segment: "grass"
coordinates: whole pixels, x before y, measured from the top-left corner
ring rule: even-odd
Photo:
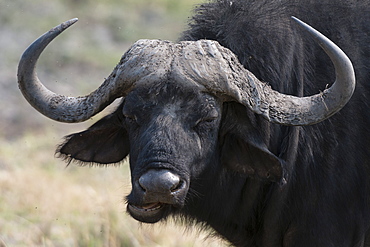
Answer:
[[[0,103],[2,107],[2,115],[0,124],[0,247],[47,246],[171,246],[222,246],[223,242],[207,237],[207,233],[200,233],[195,229],[178,226],[171,222],[167,224],[157,224],[150,226],[139,223],[126,214],[124,197],[131,190],[129,169],[127,164],[105,168],[69,166],[53,157],[55,147],[64,135],[86,128],[92,121],[87,124],[66,125],[49,120],[31,108],[21,95],[17,87],[16,69],[20,55],[29,44],[40,35],[58,24],[71,18],[78,17],[80,21],[64,33],[47,48],[39,60],[37,72],[47,87],[58,93],[73,96],[87,94],[99,86],[104,77],[108,76],[124,52],[135,40],[144,38],[176,40],[179,34],[185,27],[191,8],[201,0],[38,0],[1,0],[0,5]],[[94,116],[94,122],[102,116]]]
[[[59,134],[52,130],[39,134],[29,133],[16,140],[10,141],[0,140],[0,239],[0,246],[164,246],[223,246],[219,240],[206,237],[208,233],[201,233],[194,229],[178,226],[171,222],[167,224],[160,223],[153,225],[140,224],[125,213],[124,197],[130,190],[129,173],[127,163],[117,167],[80,167],[72,164],[68,167],[60,160],[53,158],[54,147],[58,142]]]

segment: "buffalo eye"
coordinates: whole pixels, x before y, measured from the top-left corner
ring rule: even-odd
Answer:
[[[215,111],[214,111],[209,114],[209,115],[199,119],[195,124],[193,128],[196,131],[202,131],[214,128],[218,121],[218,113]]]
[[[217,118],[215,117],[208,117],[210,118],[205,118],[201,119],[196,122],[195,127],[201,125],[206,125],[211,124],[215,122]]]
[[[138,120],[136,116],[136,115],[131,114],[127,114],[123,113],[124,120],[126,124],[131,125],[138,125]]]
[[[217,118],[205,118],[197,121],[195,127],[194,125],[193,129],[198,136],[208,136],[209,133],[218,128],[216,127],[217,123]]]

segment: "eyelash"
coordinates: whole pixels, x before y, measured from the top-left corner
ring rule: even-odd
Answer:
[[[131,127],[135,126],[139,126],[137,119],[138,118],[134,115],[123,115],[124,119],[124,123],[126,123],[126,124],[131,126]]]
[[[193,128],[195,130],[200,130],[204,128],[211,127],[216,119],[217,118],[204,118],[206,119],[202,119],[198,120]]]

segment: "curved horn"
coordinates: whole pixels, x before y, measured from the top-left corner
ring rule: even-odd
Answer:
[[[50,42],[66,29],[79,20],[76,18],[65,22],[52,29],[40,37],[29,46],[23,54],[19,63],[18,70],[18,81],[19,87],[24,96],[31,105],[41,113],[52,119],[63,122],[77,122],[84,121],[100,111],[112,101],[106,99],[101,102],[97,101],[97,97],[93,94],[83,97],[68,97],[56,94],[47,89],[40,81],[36,73],[36,65],[39,57],[42,52]]]
[[[326,37],[308,25],[295,18],[293,18],[311,34],[329,56],[334,64],[336,75],[336,79],[333,85],[321,93],[307,97],[299,97],[283,94],[274,90],[266,83],[261,82],[250,72],[241,65],[235,55],[229,49],[222,47],[217,41],[202,40],[195,42],[183,42],[182,53],[177,60],[178,71],[175,72],[181,79],[195,82],[204,86],[211,92],[220,94],[231,100],[235,100],[245,105],[271,122],[286,125],[308,125],[317,123],[328,118],[337,112],[348,102],[352,95],[355,87],[355,77],[352,63],[342,50]]]
[[[309,32],[330,58],[335,68],[336,79],[332,86],[321,93],[307,97],[298,97],[283,95],[272,90],[265,90],[265,98],[270,110],[268,115],[272,122],[274,122],[289,125],[308,125],[320,122],[330,117],[344,107],[351,97],[355,88],[355,73],[351,61],[343,51],[329,39],[307,24],[294,17],[291,17],[307,31]]]
[[[120,62],[109,76],[99,88],[87,96],[79,97],[69,97],[57,94],[47,89],[40,81],[36,73],[36,64],[41,53],[52,40],[78,20],[77,18],[65,22],[54,28],[40,37],[29,46],[23,54],[19,63],[18,70],[18,81],[19,87],[24,96],[32,106],[44,115],[54,120],[69,123],[85,121],[102,110],[117,98],[123,96],[137,83],[148,81],[159,80],[169,68],[162,68],[170,65],[163,59],[167,56],[168,49],[160,49],[164,46],[168,47],[168,42],[160,41],[140,40],[133,45],[129,51],[124,54]],[[153,65],[149,60],[156,53],[162,52],[162,59],[157,59],[162,67]]]

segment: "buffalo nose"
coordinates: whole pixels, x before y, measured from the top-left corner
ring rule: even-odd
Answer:
[[[168,170],[163,169],[159,170],[153,170],[153,169],[148,171],[139,178],[139,183],[142,188],[145,192],[152,193],[170,193],[175,191],[179,189],[181,182],[180,177],[174,174]]]

